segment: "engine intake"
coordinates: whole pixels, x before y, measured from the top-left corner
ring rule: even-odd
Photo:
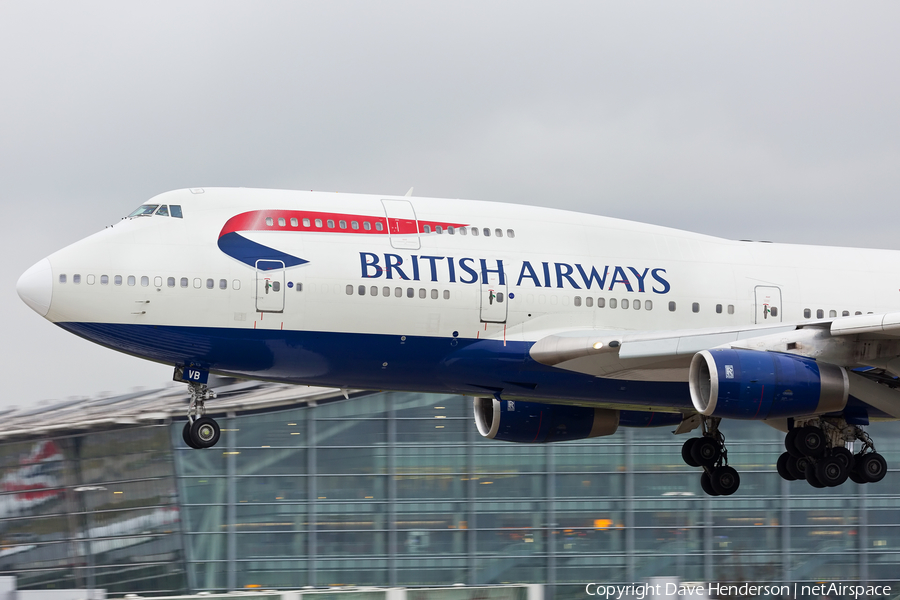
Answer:
[[[474,398],[475,420],[479,433],[486,438],[523,443],[540,443],[581,439],[609,435],[616,432],[619,422],[619,411],[608,409],[577,406],[558,405],[505,400],[501,401],[494,398]]]
[[[693,357],[689,377],[690,394],[695,409],[703,415],[753,420],[821,414],[843,410],[847,402],[849,391],[849,380],[845,368],[790,354],[741,349],[702,350]]]

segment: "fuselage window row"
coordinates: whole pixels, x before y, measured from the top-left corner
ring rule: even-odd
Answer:
[[[122,275],[115,275],[113,281],[115,286],[121,286],[124,280],[128,286],[136,286],[138,281],[135,275],[128,275],[126,280]],[[223,278],[218,280],[218,288],[222,290],[228,290],[228,280]],[[140,285],[143,287],[150,287],[150,280],[149,276],[140,276]],[[166,286],[170,288],[176,288],[176,277],[168,277],[166,280]],[[163,279],[159,276],[155,276],[153,282],[153,287],[162,288],[163,284]],[[100,277],[100,285],[108,285],[110,281],[109,275],[102,274]],[[179,282],[181,288],[185,288],[189,287],[189,279],[185,277],[181,277]],[[88,285],[94,285],[96,279],[94,274],[88,274],[86,280]],[[206,288],[213,289],[216,285],[214,279],[206,279]],[[81,274],[74,274],[71,281],[75,284],[81,284]],[[236,279],[232,281],[232,289],[237,290],[241,288],[240,280]],[[67,283],[67,274],[59,274],[59,282],[63,284]],[[200,278],[194,279],[194,287],[198,288],[202,287]],[[298,292],[303,286],[298,283]]]
[[[346,220],[338,220],[337,223],[332,219],[325,220],[318,218],[315,219],[305,218],[300,219],[294,218],[287,219],[283,217],[279,217],[276,224],[280,227],[288,227],[288,223],[291,228],[311,228],[340,229],[345,230],[349,228],[353,230],[360,230],[360,225],[364,231],[371,231],[374,225],[368,221],[361,222],[353,220],[348,223]],[[266,217],[265,224],[270,227],[274,227],[276,223],[274,217]],[[383,223],[375,220],[374,227],[375,231],[384,231]]]
[[[378,286],[372,286],[368,287],[360,284],[354,289],[354,284],[346,284],[346,295],[354,295],[354,293],[360,296],[370,295],[371,296],[379,296],[379,290]],[[436,289],[430,289],[430,295],[428,290],[421,287],[418,291],[418,297],[423,299],[429,297],[434,300],[441,298],[448,300],[450,299],[450,291],[445,289],[442,293]],[[386,286],[381,289],[380,294],[385,297],[391,297],[391,287]],[[403,288],[395,287],[393,293],[393,297],[400,298],[404,295]],[[406,293],[406,297],[413,298],[417,295],[415,288],[407,288]]]
[[[624,309],[631,307],[635,310],[641,310],[642,308],[649,311],[653,309],[653,304],[651,300],[646,300],[642,301],[638,299],[631,301],[624,299],[620,301],[612,297],[609,301],[609,308],[616,308],[619,306]],[[582,301],[582,296],[575,296],[573,302],[574,306],[579,307],[583,305],[587,307],[592,307],[594,303],[593,297],[587,297]],[[602,297],[598,297],[596,301],[597,308],[604,308],[607,306],[606,299]]]
[[[824,309],[816,309],[816,318],[821,319],[825,318],[825,313]],[[803,311],[804,318],[809,319],[812,317],[812,310],[806,307]],[[829,310],[829,318],[837,318],[837,310]],[[842,317],[847,317],[851,314],[849,310],[844,310],[840,313]],[[854,315],[861,315],[864,314],[860,311],[855,311]],[[867,314],[872,314],[871,312]]]
[[[437,234],[442,234],[446,232],[449,235],[454,235],[458,232],[461,235],[467,235],[470,229],[473,236],[479,236],[479,229],[473,226],[471,227],[462,226],[458,227],[451,226],[447,226],[445,230],[444,226],[436,225],[432,231],[431,225],[425,224],[422,231],[427,234],[433,232]],[[504,231],[500,228],[496,228],[492,231],[494,236],[500,238],[504,237]],[[489,237],[493,234],[490,228],[485,227],[481,229],[482,236]],[[511,238],[515,238],[515,231],[512,229],[506,229],[506,237]]]

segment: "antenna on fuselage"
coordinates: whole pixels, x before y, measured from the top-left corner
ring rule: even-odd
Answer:
[[[405,197],[410,197],[412,196],[414,187],[412,187],[406,192]]]

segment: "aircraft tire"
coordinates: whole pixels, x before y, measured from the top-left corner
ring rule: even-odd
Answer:
[[[810,463],[806,470],[806,480],[812,487],[821,489],[826,487],[824,483],[820,482],[818,478],[817,478],[815,466],[811,463]]]
[[[828,457],[818,461],[815,467],[816,479],[827,487],[836,487],[844,483],[848,477],[849,471],[843,463],[837,457]]]
[[[798,458],[802,457],[804,455],[796,448],[795,441],[797,436],[801,428],[794,428],[789,431],[785,437],[784,444],[786,451],[792,455]]]
[[[826,442],[824,433],[820,428],[811,426],[807,426],[800,428],[794,439],[794,447],[804,456],[815,458],[823,456],[826,450]]]
[[[851,472],[852,472],[855,466],[855,458],[852,452],[846,448],[842,447],[832,448],[831,455],[837,459]]]
[[[220,437],[220,428],[217,422],[213,419],[209,417],[202,417],[194,421],[191,427],[190,434],[191,439],[194,443],[194,447],[200,449],[213,447],[218,441]]]
[[[718,461],[721,455],[721,447],[717,441],[708,437],[696,438],[691,448],[691,458],[700,466],[705,466],[710,467]]]
[[[702,490],[709,496],[717,496],[719,495],[712,486],[709,475],[705,470],[700,477],[700,482]]]
[[[806,470],[809,464],[809,459],[805,457],[798,457],[790,455],[786,462],[787,471],[791,474],[794,480],[806,480]]]
[[[788,452],[784,452],[779,457],[776,464],[777,472],[784,480],[791,481],[798,479],[792,475],[787,466],[788,461],[793,457]]]
[[[713,470],[709,478],[713,489],[719,495],[731,495],[735,493],[739,487],[740,483],[740,477],[737,471],[733,468],[729,466],[722,466]]]
[[[699,438],[690,438],[684,442],[681,451],[681,455],[683,460],[688,466],[695,467],[700,467],[701,465],[693,459],[691,452],[694,444]]]
[[[887,465],[885,459],[879,453],[871,453],[862,456],[858,462],[857,471],[861,478],[868,483],[875,483],[881,481],[885,476],[887,472]]]
[[[190,434],[191,422],[189,421],[183,426],[183,439],[186,445],[191,448],[197,449],[192,440],[191,439]]]

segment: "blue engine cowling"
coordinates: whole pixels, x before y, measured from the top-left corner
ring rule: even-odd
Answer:
[[[697,411],[707,416],[754,420],[822,414],[843,410],[847,402],[849,390],[849,381],[846,371],[842,367],[791,354],[741,349],[715,349],[701,351],[693,357],[690,369],[689,381],[692,403]]]
[[[614,434],[619,426],[619,411],[608,409],[578,406],[559,405],[475,397],[474,402],[474,410],[475,420],[479,433],[485,437],[498,440],[525,443],[540,443],[581,439]]]

